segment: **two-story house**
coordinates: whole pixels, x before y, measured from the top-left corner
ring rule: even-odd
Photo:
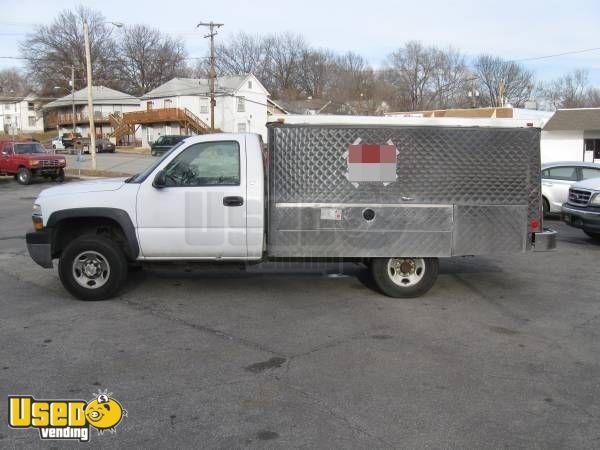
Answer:
[[[33,95],[25,95],[27,96],[0,97],[0,134],[10,134],[14,135],[40,132],[44,131],[43,119],[40,101]]]
[[[57,129],[59,135],[63,133],[73,131],[73,125],[76,131],[86,137],[89,136],[89,112],[87,87],[46,104],[43,108],[45,117],[44,124],[46,130]],[[94,123],[97,137],[106,137],[114,132],[111,122],[111,115],[116,113],[120,115],[124,113],[140,109],[140,100],[134,96],[103,86],[93,86],[92,90]],[[73,115],[73,108],[76,113]]]
[[[191,122],[196,121],[200,128],[210,129],[210,92],[209,79],[174,78],[142,96],[142,108],[148,113],[139,117],[142,128],[142,142],[151,143],[161,135],[168,134],[183,134],[198,131]],[[268,92],[253,74],[226,76],[218,77],[215,82],[216,103],[215,108],[215,128],[223,132],[249,132],[260,133],[266,140],[267,104]],[[181,118],[187,117],[187,122]]]

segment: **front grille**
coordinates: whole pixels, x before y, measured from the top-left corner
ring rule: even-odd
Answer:
[[[59,167],[59,160],[41,160],[40,163],[40,167],[45,168],[54,168]]]
[[[591,196],[591,191],[584,190],[571,188],[569,191],[568,202],[570,204],[578,206],[587,206]]]

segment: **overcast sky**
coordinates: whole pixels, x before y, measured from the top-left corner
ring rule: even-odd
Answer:
[[[408,40],[417,40],[442,47],[453,46],[472,56],[484,52],[493,53],[508,59],[523,59],[596,47],[600,47],[600,0],[495,0],[428,0],[424,1],[352,0],[253,1],[231,0],[204,1],[194,0],[147,1],[129,0],[88,0],[84,4],[102,12],[108,19],[129,24],[140,23],[149,25],[184,39],[190,56],[204,56],[208,44],[194,27],[199,20],[211,20],[226,23],[219,38],[225,40],[228,34],[240,31],[259,33],[290,31],[301,33],[314,47],[327,47],[340,52],[351,50],[363,54],[375,68],[383,63],[387,54]],[[59,10],[74,7],[84,2],[65,0],[0,0],[0,56],[18,56],[18,41],[37,24],[49,24]],[[600,86],[600,50],[587,53],[523,62],[534,71],[538,79],[550,79],[575,68],[587,68],[593,83]],[[15,61],[0,59],[0,68],[15,66]]]

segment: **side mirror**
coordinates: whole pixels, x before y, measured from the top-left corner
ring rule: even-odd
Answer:
[[[153,187],[160,189],[166,186],[167,182],[166,178],[166,174],[164,170],[160,170],[156,175],[153,181]]]

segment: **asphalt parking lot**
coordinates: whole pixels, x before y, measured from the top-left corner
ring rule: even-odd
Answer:
[[[39,398],[80,398],[88,401],[98,389],[109,389],[129,413],[113,434],[91,435],[91,445],[154,448],[592,448],[600,447],[600,284],[599,275],[600,247],[579,231],[552,220],[548,223],[560,232],[557,252],[443,260],[438,284],[423,298],[407,300],[388,299],[372,290],[364,269],[353,265],[344,266],[344,277],[335,266],[264,266],[246,272],[238,269],[148,270],[133,274],[119,299],[88,303],[74,300],[62,288],[55,270],[40,269],[28,257],[24,240],[33,200],[46,183],[23,187],[6,177],[0,177],[0,417],[0,447],[43,447],[37,431],[8,429],[6,417],[7,394],[27,394]]]

